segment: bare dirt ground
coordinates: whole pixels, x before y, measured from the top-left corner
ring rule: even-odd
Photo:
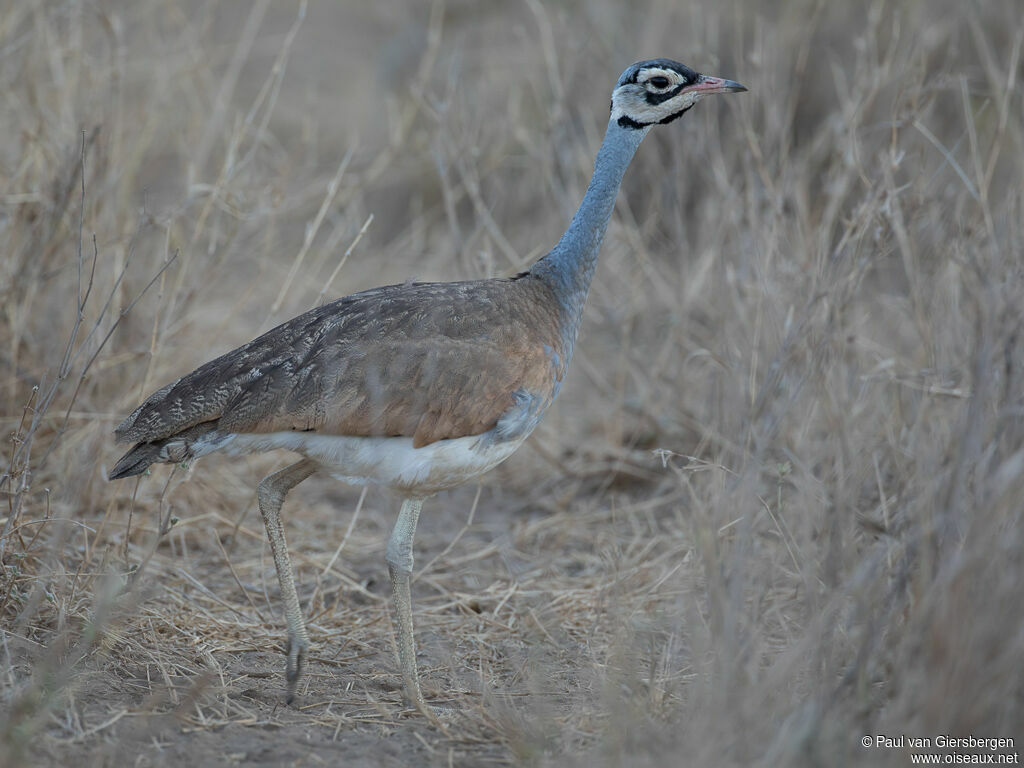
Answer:
[[[910,753],[1015,755],[1024,743],[1024,243],[1023,28],[1017,3],[629,2],[419,3],[95,2],[0,5],[0,429],[0,765],[909,765]],[[415,623],[427,699],[454,710],[443,731],[402,708],[383,549],[398,507],[394,496],[313,477],[289,496],[283,515],[314,650],[295,704],[283,704],[284,625],[274,570],[255,500],[255,484],[288,456],[207,457],[190,469],[162,466],[138,481],[105,482],[119,454],[111,430],[148,392],[319,302],[383,283],[514,274],[555,243],[586,187],[615,78],[632,60],[663,55],[747,84],[749,93],[707,102],[647,138],[627,176],[604,248],[570,377],[546,421],[517,454],[482,481],[428,501],[416,540]],[[939,748],[941,736],[1015,739],[1013,746]],[[933,748],[877,745],[878,735],[931,738]]]

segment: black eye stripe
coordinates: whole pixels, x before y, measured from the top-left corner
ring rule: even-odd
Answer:
[[[659,92],[645,92],[645,99],[649,105],[657,105],[677,96],[683,88],[689,84],[686,82],[681,82],[674,87],[667,91]]]

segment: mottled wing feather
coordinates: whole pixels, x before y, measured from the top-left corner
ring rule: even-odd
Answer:
[[[372,354],[362,343],[329,350],[340,357],[308,365],[293,374],[264,376],[244,388],[227,405],[218,425],[222,432],[266,432],[292,430],[306,430],[339,435],[414,435],[416,444],[427,444],[438,439],[485,432],[514,402],[513,392],[528,379],[527,359],[511,360],[488,343],[468,344],[441,338],[429,342],[390,344]]]
[[[299,316],[154,393],[116,431],[118,442],[161,440],[198,424],[216,419],[218,432],[314,431],[332,435],[412,437],[416,446],[487,431],[516,403],[517,393],[524,390],[548,400],[562,371],[552,368],[552,347],[558,343],[558,317],[547,288],[535,279],[388,286],[347,297]]]

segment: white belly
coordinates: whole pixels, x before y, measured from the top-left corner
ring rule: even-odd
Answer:
[[[488,471],[510,456],[521,443],[523,439],[498,441],[489,434],[443,440],[418,448],[413,448],[411,437],[361,437],[321,435],[308,432],[276,432],[264,434],[233,434],[210,448],[231,453],[248,453],[279,449],[291,450],[317,462],[327,471],[342,481],[355,484],[374,483],[423,496],[459,485]]]

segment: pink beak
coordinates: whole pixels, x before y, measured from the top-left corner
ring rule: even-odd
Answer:
[[[731,80],[705,75],[699,75],[696,83],[683,89],[683,92],[697,92],[703,94],[711,94],[748,91],[748,89],[740,83]]]

